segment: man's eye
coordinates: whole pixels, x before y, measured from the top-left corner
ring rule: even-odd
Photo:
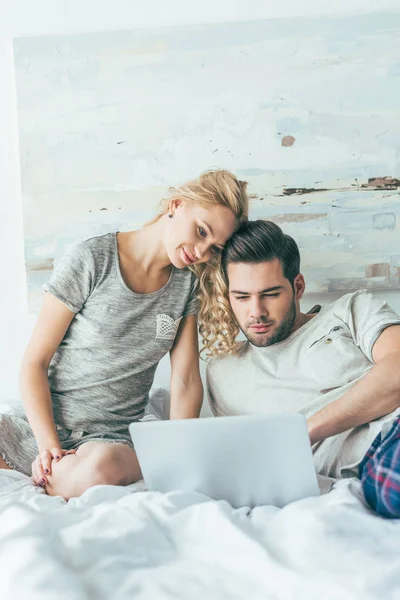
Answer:
[[[244,301],[248,299],[248,297],[246,296],[236,296],[235,299],[240,301]]]
[[[213,246],[212,249],[213,253],[218,254],[220,254],[222,252],[222,248],[221,248],[217,246]]]
[[[207,233],[204,228],[200,227],[199,228],[199,233],[201,237],[205,238],[207,237]]]
[[[263,297],[267,297],[268,299],[268,297],[273,298],[277,297],[281,294],[278,293],[274,293],[276,294],[263,294]]]

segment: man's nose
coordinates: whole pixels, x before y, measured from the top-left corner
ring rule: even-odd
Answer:
[[[267,316],[268,313],[260,298],[259,297],[255,297],[251,299],[250,310],[250,316],[253,318],[259,318],[263,316]]]

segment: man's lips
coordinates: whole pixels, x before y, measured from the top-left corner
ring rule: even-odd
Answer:
[[[182,248],[183,255],[184,261],[187,264],[192,264],[196,260],[190,255]]]
[[[268,323],[270,324],[256,324],[249,326],[250,327],[248,328],[257,333],[263,333],[267,331],[272,325],[272,323]]]

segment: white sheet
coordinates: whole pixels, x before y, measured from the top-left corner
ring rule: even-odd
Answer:
[[[49,497],[31,484],[28,478],[11,471],[0,470],[0,600],[57,600],[148,599],[217,600],[232,599],[345,600],[400,599],[400,521],[387,521],[371,514],[361,501],[359,482],[352,480],[339,481],[330,494],[297,502],[283,509],[268,507],[234,510],[226,503],[211,501],[200,494],[172,493],[165,495],[143,491],[143,483],[128,487],[98,486],[66,504],[62,499]]]

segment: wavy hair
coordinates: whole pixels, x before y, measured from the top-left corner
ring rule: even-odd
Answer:
[[[247,182],[239,181],[234,174],[227,170],[219,169],[204,171],[199,177],[179,186],[169,187],[169,196],[161,200],[159,213],[153,221],[158,219],[169,211],[169,207],[171,200],[175,198],[184,199],[189,202],[197,203],[205,207],[213,205],[221,205],[231,210],[235,216],[240,225],[248,220],[248,197],[246,192]]]
[[[227,273],[228,265],[234,263],[248,263],[256,264],[273,261],[277,257],[281,262],[284,275],[290,282],[293,288],[295,279],[300,272],[300,256],[298,247],[294,239],[282,231],[280,227],[271,221],[263,220],[254,220],[243,224],[235,234],[228,241],[223,251],[218,265],[213,274],[213,280],[211,292],[215,299],[207,319],[207,327],[200,330],[203,340],[203,347],[201,352],[207,351],[209,356],[214,356],[238,353],[243,343],[235,342],[240,330],[229,301],[229,283]]]
[[[248,221],[248,207],[247,182],[239,181],[234,174],[227,170],[218,169],[204,172],[199,177],[180,186],[169,188],[169,196],[161,201],[159,213],[152,222],[157,220],[169,211],[169,206],[172,199],[177,198],[199,204],[205,207],[213,205],[223,206],[231,210],[235,216],[239,226]],[[205,348],[211,351],[211,346],[217,344],[223,344],[226,331],[230,331],[230,324],[224,320],[229,302],[226,295],[222,294],[215,295],[215,289],[223,289],[223,281],[221,277],[221,254],[215,254],[209,262],[188,267],[198,276],[198,296],[200,303],[198,318],[199,332]]]

